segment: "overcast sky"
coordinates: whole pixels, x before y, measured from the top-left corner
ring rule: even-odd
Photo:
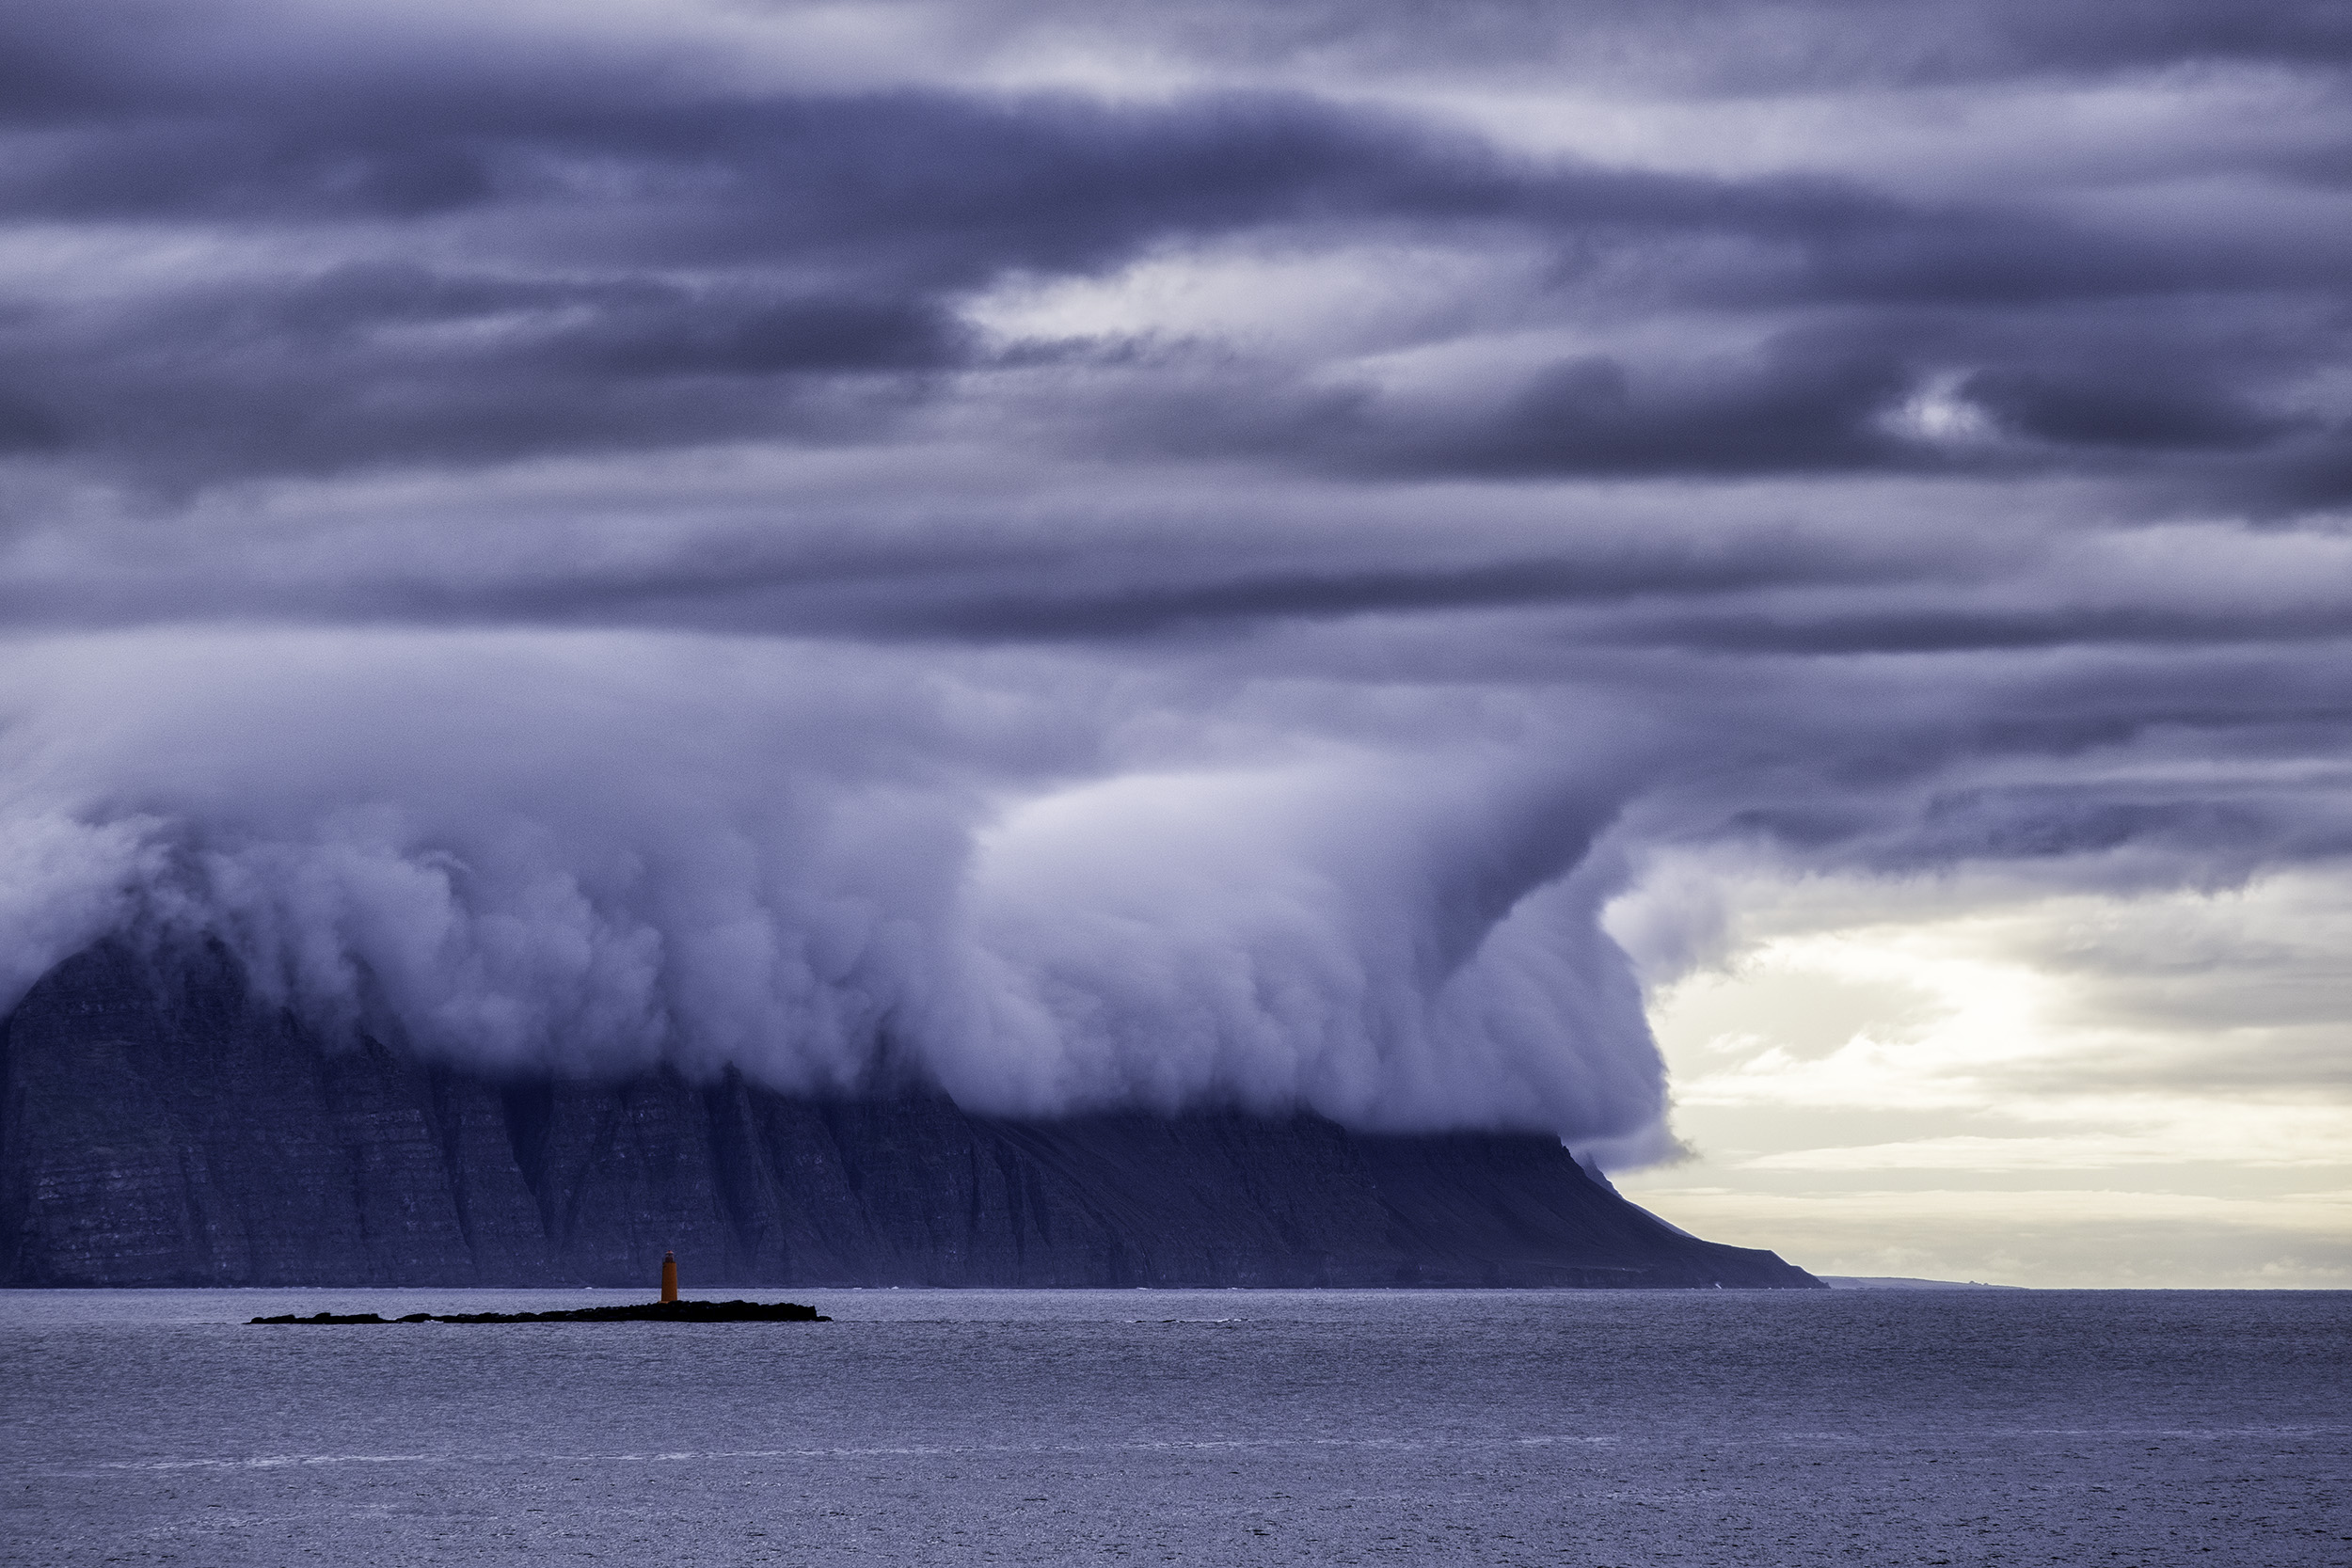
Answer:
[[[0,990],[109,930],[217,934],[320,1020],[469,1061],[616,1071],[661,1059],[822,1091],[924,1080],[986,1109],[1302,1103],[1365,1127],[1509,1126],[1559,1132],[1670,1220],[1825,1271],[2094,1284],[2352,1284],[2352,12],[2328,3],[1242,4],[87,4],[13,9],[0,49]]]

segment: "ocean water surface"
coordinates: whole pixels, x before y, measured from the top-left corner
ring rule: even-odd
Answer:
[[[2352,1292],[787,1291],[698,1288],[690,1296],[814,1300],[832,1324],[254,1327],[244,1320],[274,1312],[545,1309],[633,1299],[621,1291],[316,1290],[0,1292],[0,1561],[32,1564],[968,1563],[2090,1564],[2325,1565],[2352,1560]]]

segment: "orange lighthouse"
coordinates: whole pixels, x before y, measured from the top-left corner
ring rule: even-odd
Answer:
[[[674,1253],[665,1251],[661,1267],[660,1300],[664,1303],[675,1303],[678,1299],[677,1270]]]

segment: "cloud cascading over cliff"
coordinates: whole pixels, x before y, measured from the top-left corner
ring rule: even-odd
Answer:
[[[1632,979],[1593,917],[1608,884],[1577,873],[1621,792],[1601,724],[1589,766],[1541,777],[1486,723],[1377,711],[1337,722],[1306,689],[1241,722],[1229,694],[1162,680],[1145,696],[1109,672],[1014,655],[944,671],[930,655],[642,634],[173,634],[165,659],[151,635],[20,647],[7,737],[19,897],[10,913],[15,988],[97,936],[126,926],[167,938],[220,937],[303,1010],[452,1058],[501,1068],[617,1072],[664,1060],[705,1071],[731,1062],[778,1087],[841,1091],[913,1073],[980,1109],[1036,1112],[1110,1103],[1308,1105],[1369,1125],[1496,1123],[1627,1130],[1655,1116],[1658,1079]]]

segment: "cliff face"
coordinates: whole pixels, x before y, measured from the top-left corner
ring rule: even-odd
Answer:
[[[731,1077],[700,1085],[665,1073],[620,1083],[500,1082],[405,1060],[381,1046],[328,1051],[287,1014],[255,1005],[225,958],[199,956],[162,966],[107,943],[47,975],[0,1028],[0,1282],[18,1285],[645,1284],[672,1248],[698,1278],[733,1284],[1047,1286],[1225,1285],[1817,1286],[1772,1254],[1703,1243],[1669,1228],[1588,1178],[1553,1139],[1518,1135],[1369,1136],[1311,1116],[1273,1120],[1229,1113],[1018,1122],[968,1116],[946,1101],[823,1102],[787,1098]]]

